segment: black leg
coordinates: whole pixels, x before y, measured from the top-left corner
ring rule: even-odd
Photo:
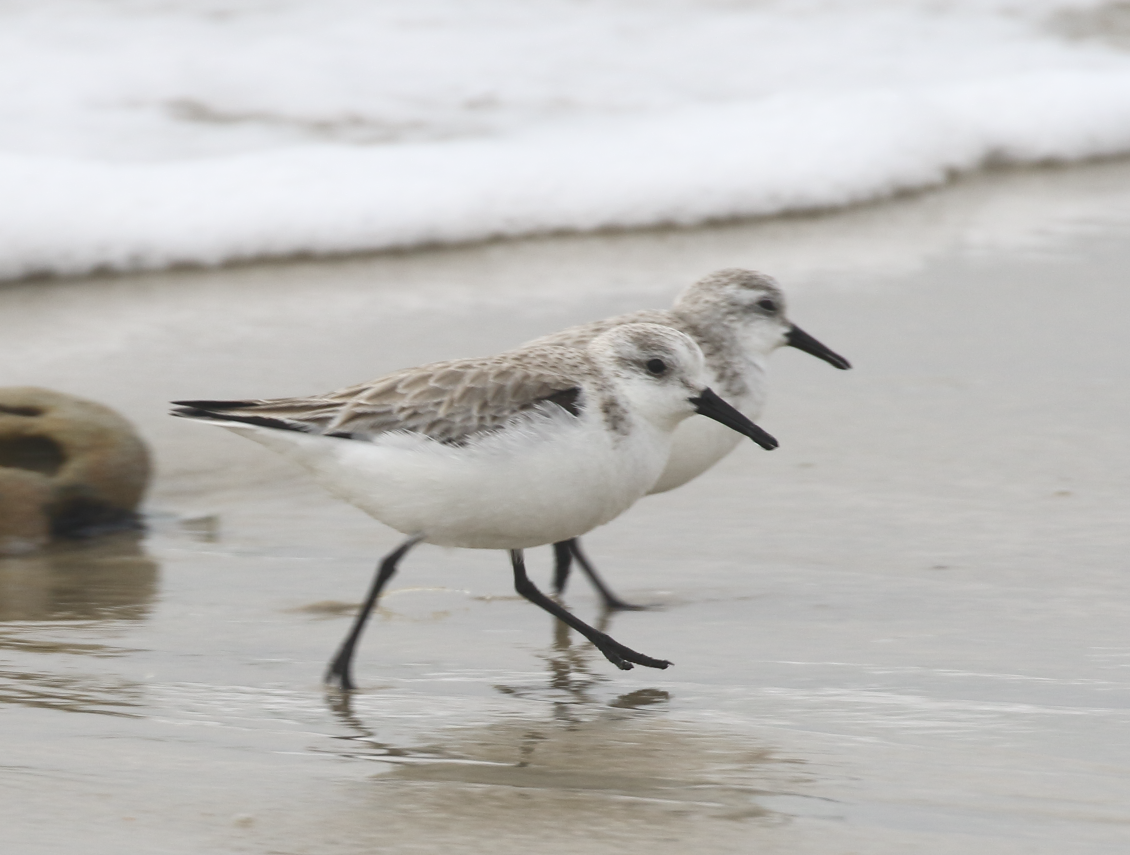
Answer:
[[[572,546],[576,541],[572,540],[558,542],[554,544],[555,567],[554,576],[554,591],[556,595],[561,595],[564,591],[569,576],[573,558]]]
[[[582,570],[588,577],[601,596],[605,608],[609,610],[642,610],[646,607],[628,603],[620,599],[604,584],[587,558],[581,550],[579,540],[575,538],[566,542],[572,555],[576,559]],[[564,585],[558,588],[559,593]]]
[[[670,661],[654,659],[639,653],[617,642],[609,636],[593,628],[576,617],[542,593],[529,579],[526,572],[522,550],[509,550],[514,573],[515,589],[521,595],[556,617],[589,639],[611,663],[624,670],[632,669],[633,663],[659,669],[664,669],[671,665]]]
[[[335,685],[344,690],[353,690],[355,686],[352,677],[352,661],[355,648],[369,616],[376,604],[383,587],[396,572],[398,561],[423,538],[421,534],[410,538],[382,560],[364,602],[355,617],[351,629],[328,667],[324,680],[328,684]]]

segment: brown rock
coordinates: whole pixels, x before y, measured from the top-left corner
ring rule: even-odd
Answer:
[[[52,487],[49,479],[40,473],[14,468],[0,468],[0,555],[15,555],[33,551],[45,545],[50,538],[50,523],[47,509],[52,497]]]
[[[146,447],[127,420],[102,405],[37,387],[0,388],[0,532],[12,532],[8,537],[36,541],[44,523],[52,536],[79,536],[138,524],[136,511],[149,479],[149,457]]]

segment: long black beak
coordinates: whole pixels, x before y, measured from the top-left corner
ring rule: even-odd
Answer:
[[[837,368],[843,370],[852,368],[850,362],[830,349],[795,325],[792,325],[785,338],[787,345],[798,349],[825,361]]]
[[[726,402],[710,389],[706,387],[700,395],[689,399],[695,406],[696,412],[712,419],[750,438],[764,449],[769,450],[777,448],[779,444],[776,439],[758,426],[736,409]]]

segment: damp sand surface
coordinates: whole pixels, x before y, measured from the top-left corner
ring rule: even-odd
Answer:
[[[577,853],[1124,853],[1130,840],[1130,457],[1125,446],[1130,414],[1130,162],[988,174],[939,191],[839,213],[683,230],[552,238],[350,259],[7,285],[0,289],[0,385],[40,385],[101,400],[133,419],[152,443],[158,467],[146,537],[121,536],[0,562],[0,841],[18,853]],[[790,292],[792,320],[856,363],[845,373],[791,349],[774,355],[771,403],[761,423],[782,441],[775,453],[748,445],[686,488],[646,500],[584,542],[619,594],[653,609],[603,617],[582,577],[572,580],[565,602],[630,646],[676,663],[670,670],[621,672],[514,592],[503,553],[421,547],[406,559],[358,653],[356,694],[327,692],[318,681],[378,558],[399,536],[322,492],[261,448],[220,430],[167,418],[165,401],[320,392],[424,361],[492,352],[583,319],[667,303],[682,285],[711,270],[735,264],[773,272]],[[549,550],[529,552],[534,578],[549,585]]]

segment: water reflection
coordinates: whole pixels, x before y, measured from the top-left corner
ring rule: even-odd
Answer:
[[[141,686],[116,676],[66,673],[59,657],[114,658],[130,651],[97,640],[107,622],[141,620],[148,616],[158,589],[158,565],[144,553],[140,535],[131,532],[70,544],[61,544],[34,555],[0,558],[0,648],[6,652],[5,667],[0,668],[0,706],[9,704],[47,709],[115,715],[134,715],[130,711],[141,704]]]
[[[333,752],[338,756],[379,761],[385,768],[372,782],[378,788],[383,814],[393,807],[418,813],[428,804],[452,822],[490,815],[513,830],[553,820],[553,811],[558,808],[571,821],[602,821],[626,811],[667,825],[685,823],[694,817],[740,819],[769,817],[772,813],[758,804],[759,795],[795,792],[800,780],[797,765],[776,756],[771,749],[727,734],[699,732],[662,714],[672,696],[664,689],[641,688],[609,697],[614,678],[593,671],[594,649],[557,621],[552,644],[542,657],[546,664],[546,679],[528,684],[494,686],[499,693],[543,705],[545,715],[530,714],[530,705],[504,706],[491,724],[437,728],[411,744],[393,744],[378,735],[383,728],[380,695],[361,696],[333,691],[326,694],[331,711],[344,730]],[[607,615],[598,628],[605,632],[609,622]],[[428,721],[427,710],[421,710],[419,721]]]
[[[554,636],[550,651],[540,657],[545,661],[549,672],[548,684],[519,685],[495,685],[495,689],[504,694],[518,697],[549,700],[552,704],[555,717],[561,720],[572,720],[577,716],[602,704],[594,695],[594,690],[602,684],[610,683],[614,679],[601,671],[593,671],[591,666],[594,661],[603,669],[603,658],[588,641],[575,635],[565,623],[554,620]],[[641,709],[670,701],[670,693],[662,689],[646,688],[622,694],[605,705],[614,709]],[[609,633],[614,612],[605,610],[593,625],[600,632]]]
[[[145,554],[140,534],[121,533],[78,543],[56,545],[40,553],[25,556],[0,558],[0,622],[71,620],[138,620],[147,617],[157,591],[159,565]]]
[[[131,717],[139,717],[140,713],[131,712],[142,705],[142,686],[129,681],[88,676],[70,676],[26,670],[0,669],[0,706],[11,705],[72,712],[79,712]]]

